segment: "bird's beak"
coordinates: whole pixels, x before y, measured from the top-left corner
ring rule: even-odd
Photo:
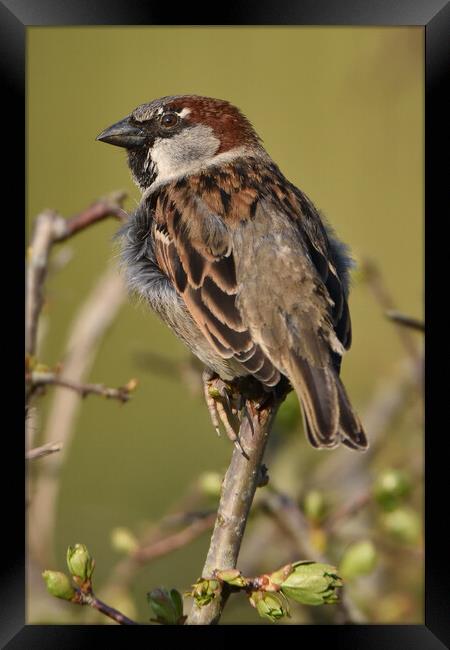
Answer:
[[[129,117],[127,117],[122,120],[108,127],[97,136],[96,140],[125,148],[134,148],[143,144],[146,138],[146,135],[143,130],[129,121]]]

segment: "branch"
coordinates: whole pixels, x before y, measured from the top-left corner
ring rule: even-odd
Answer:
[[[62,450],[62,445],[61,441],[56,443],[49,443],[39,447],[37,447],[26,452],[25,456],[26,460],[30,460],[42,457],[53,453]]]
[[[368,285],[372,291],[375,298],[385,312],[397,313],[394,300],[385,283],[379,268],[375,261],[366,258],[362,264],[362,270],[367,280]],[[404,327],[404,323],[400,323],[394,317],[393,320],[396,324],[399,337],[408,355],[416,362],[420,362],[420,353],[410,331]]]
[[[35,222],[34,232],[28,252],[27,284],[26,291],[26,334],[25,350],[27,355],[34,356],[36,352],[37,330],[39,317],[44,300],[43,287],[47,273],[51,248],[57,242],[62,242],[92,224],[111,216],[124,219],[126,214],[120,205],[127,195],[123,192],[116,192],[107,197],[96,202],[82,212],[66,220],[54,211],[47,210],[38,215]]]
[[[261,506],[267,510],[271,516],[275,519],[282,530],[290,535],[301,555],[315,562],[330,564],[329,560],[321,553],[317,551],[310,541],[311,537],[310,524],[294,500],[286,494],[280,492],[273,488],[269,488],[261,501]],[[349,623],[361,623],[365,621],[363,616],[344,589],[340,599],[336,604],[337,622],[342,624]]]
[[[49,385],[54,385],[70,389],[74,391],[84,398],[89,394],[94,394],[109,398],[117,399],[122,402],[127,402],[130,398],[130,392],[136,387],[136,380],[130,380],[127,385],[120,387],[116,389],[107,387],[101,384],[85,384],[60,377],[57,373],[51,372],[46,372],[32,371],[29,376],[30,383],[35,387]]]
[[[67,219],[61,219],[55,232],[56,236],[54,241],[61,242],[83,230],[93,224],[110,217],[114,217],[123,221],[128,218],[126,211],[122,209],[122,204],[127,196],[126,192],[122,191],[116,191],[105,197],[100,199],[81,212]]]
[[[203,578],[211,578],[215,570],[235,568],[251,505],[261,474],[262,461],[269,434],[277,410],[281,401],[274,401],[259,410],[254,401],[247,400],[247,414],[242,421],[239,434],[240,442],[247,456],[245,457],[240,449],[234,448],[231,461],[223,482],[221,496],[214,529],[202,574]],[[230,591],[225,587],[210,603],[200,608],[194,603],[186,622],[188,625],[217,624]]]
[[[370,502],[372,495],[370,489],[357,494],[353,499],[347,501],[338,509],[328,517],[324,524],[324,528],[328,534],[332,533],[342,521],[350,518],[356,514],[366,506]]]
[[[54,221],[57,217],[56,213],[51,211],[45,211],[36,218],[34,234],[28,253],[29,257],[27,270],[26,303],[25,353],[33,357],[36,352],[37,330],[39,315],[44,301],[43,292],[43,286],[47,272],[49,256],[54,237],[53,226],[54,228]]]
[[[183,529],[164,538],[151,543],[146,546],[140,547],[129,557],[140,563],[148,562],[156,558],[167,554],[188,544],[198,537],[204,532],[210,529],[213,525],[216,517],[216,513],[211,513],[204,517],[196,520]]]
[[[81,402],[79,393],[55,386],[43,436],[43,442],[61,441],[63,445],[61,453],[53,455],[46,463],[48,471],[37,476],[32,490],[33,496],[30,506],[28,547],[34,563],[39,567],[53,562],[52,552],[56,506],[59,490],[59,473],[65,462],[66,456],[70,447],[78,410]],[[97,351],[104,336],[116,317],[126,298],[126,293],[122,279],[115,269],[107,269],[96,282],[90,293],[78,311],[72,324],[63,357],[64,365],[60,375],[74,382],[83,383],[92,368]],[[29,440],[28,444],[31,448],[34,444]],[[41,580],[38,574],[35,580]]]
[[[209,513],[205,516],[197,519],[181,530],[161,538],[147,542],[146,544],[141,543],[136,549],[130,552],[116,564],[108,581],[108,585],[116,586],[119,584],[128,587],[134,578],[137,572],[142,565],[155,559],[166,555],[187,545],[199,537],[213,526],[215,518],[215,513]],[[157,530],[162,526],[162,522],[157,526]]]
[[[388,310],[384,313],[389,319],[402,326],[415,330],[422,332],[426,331],[425,330],[425,322],[413,318],[394,310]]]
[[[112,619],[119,624],[124,625],[138,625],[138,623],[127,617],[119,611],[103,602],[91,592],[86,593],[79,589],[77,589],[73,602],[82,605],[88,605],[93,608]]]

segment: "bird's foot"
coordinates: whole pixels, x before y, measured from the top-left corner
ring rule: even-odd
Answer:
[[[220,425],[221,423],[228,437],[233,443],[242,453],[246,458],[247,455],[242,447],[239,437],[240,422],[239,419],[239,413],[242,407],[241,402],[241,396],[236,394],[232,385],[224,381],[216,374],[208,370],[204,370],[202,378],[203,382],[205,399],[210,415],[212,423],[218,435],[220,435]]]

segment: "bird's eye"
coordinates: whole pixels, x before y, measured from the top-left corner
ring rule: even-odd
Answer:
[[[179,117],[177,114],[173,113],[166,113],[161,117],[160,122],[162,127],[167,128],[171,128],[177,125],[179,121]]]

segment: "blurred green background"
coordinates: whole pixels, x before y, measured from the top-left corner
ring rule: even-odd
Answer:
[[[288,178],[302,189],[325,214],[341,238],[349,244],[356,258],[374,258],[400,310],[419,319],[423,316],[423,155],[424,81],[422,28],[241,27],[136,27],[40,28],[27,29],[27,221],[30,233],[34,217],[47,206],[68,217],[113,190],[124,189],[130,194],[124,208],[131,212],[140,196],[128,173],[124,151],[94,141],[98,133],[142,103],[169,94],[198,94],[227,99],[241,108],[262,137],[266,148]],[[120,556],[111,546],[111,529],[122,525],[136,531],[143,522],[160,518],[202,471],[225,469],[232,447],[224,437],[217,439],[200,396],[193,396],[182,381],[150,372],[139,365],[139,356],[151,350],[177,362],[189,359],[189,353],[146,307],[129,300],[100,346],[89,380],[116,387],[137,376],[140,384],[129,404],[123,405],[91,396],[83,402],[61,478],[55,533],[55,567],[63,568],[66,545],[80,541],[87,544],[97,559],[97,584],[104,582]],[[68,329],[83,300],[107,265],[117,263],[112,239],[118,224],[111,220],[87,230],[68,243],[73,256],[63,269],[49,276],[44,316],[46,332],[38,358],[51,366],[61,361]],[[350,302],[354,335],[353,347],[343,362],[343,379],[356,407],[361,411],[379,382],[405,354],[396,333],[367,288],[355,280]],[[161,583],[184,590],[200,573],[208,542],[208,533],[191,546],[143,567],[132,589],[140,620],[148,619],[144,592]],[[65,604],[59,613],[52,614],[53,601],[37,588],[29,590],[28,622],[71,621],[81,613]],[[309,449],[301,431],[296,431],[290,443],[292,453],[302,459],[324,457]],[[225,620],[258,622],[251,608],[233,607]],[[51,390],[41,399],[37,438],[43,429],[53,394]],[[283,485],[283,476],[272,477]]]

